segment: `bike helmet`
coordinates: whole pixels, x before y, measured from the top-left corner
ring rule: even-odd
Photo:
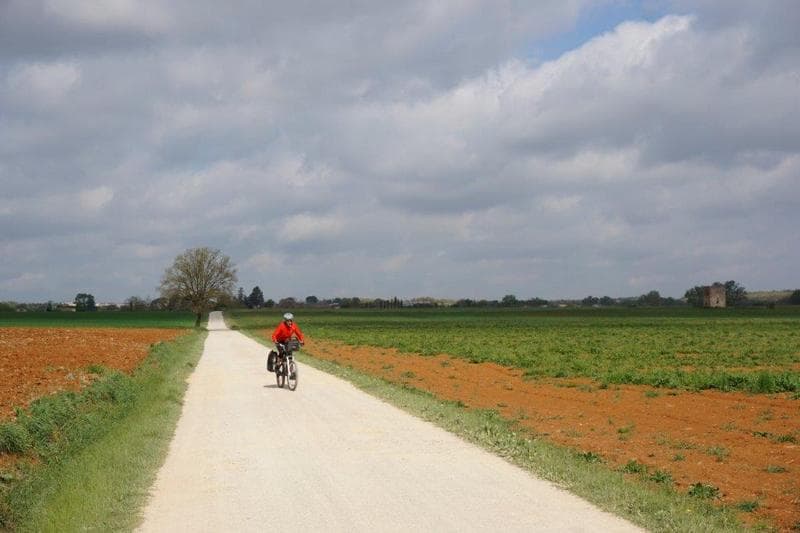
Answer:
[[[289,312],[288,312],[283,315],[283,319],[287,321],[293,320],[293,314]]]

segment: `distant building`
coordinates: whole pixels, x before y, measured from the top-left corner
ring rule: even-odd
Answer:
[[[703,307],[722,308],[726,307],[726,293],[724,285],[703,286]]]

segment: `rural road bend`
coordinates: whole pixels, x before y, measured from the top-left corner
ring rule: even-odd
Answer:
[[[634,526],[595,507],[426,422],[420,420],[362,392],[346,382],[304,365],[296,392],[276,388],[274,375],[265,371],[265,347],[240,333],[226,329],[220,313],[212,313],[203,355],[189,382],[181,417],[166,460],[151,491],[140,531],[393,531],[639,531]]]

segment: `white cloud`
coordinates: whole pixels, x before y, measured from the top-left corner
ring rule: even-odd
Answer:
[[[381,264],[381,270],[388,272],[396,272],[400,271],[406,267],[413,257],[411,254],[401,254],[392,256],[385,260]]]
[[[302,241],[306,240],[329,239],[337,236],[343,232],[345,224],[342,219],[336,216],[320,216],[305,214],[298,214],[290,217],[283,222],[279,235],[281,239],[290,242]]]
[[[124,244],[116,247],[115,252],[116,254],[125,258],[130,258],[148,260],[164,257],[169,251],[167,247],[162,245],[156,245],[140,243],[133,243],[129,244]]]
[[[547,196],[540,199],[540,206],[546,211],[557,213],[562,213],[571,211],[579,207],[581,201],[581,197],[577,195],[572,195],[568,196]]]
[[[114,198],[114,190],[106,185],[97,188],[87,189],[81,191],[60,193],[11,199],[0,199],[0,215],[22,217],[33,216],[37,218],[42,217],[54,217],[59,221],[83,219],[94,216],[106,207]]]
[[[242,263],[242,268],[254,271],[261,274],[276,272],[283,268],[284,263],[284,259],[282,256],[266,252],[251,256]]]
[[[12,72],[9,76],[7,84],[11,93],[11,100],[23,104],[38,105],[50,107],[61,103],[65,97],[79,82],[81,78],[81,70],[78,65],[70,62],[56,62],[52,63],[36,63],[23,65]]]
[[[72,23],[93,28],[111,29],[132,28],[150,31],[165,31],[170,25],[170,16],[165,6],[153,1],[144,2],[133,0],[105,0],[101,2],[96,2],[89,0],[44,0],[44,10],[46,15],[59,17]]]
[[[33,289],[39,287],[45,278],[44,274],[36,272],[25,272],[9,279],[0,280],[0,289],[11,291],[21,291]]]
[[[81,209],[91,211],[99,211],[108,205],[114,197],[114,192],[112,188],[105,186],[79,192],[79,205]]]

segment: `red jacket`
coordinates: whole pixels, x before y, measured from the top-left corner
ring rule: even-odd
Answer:
[[[272,335],[272,342],[283,343],[290,339],[294,335],[302,342],[304,342],[304,338],[302,332],[293,321],[290,327],[282,320],[275,330]]]

